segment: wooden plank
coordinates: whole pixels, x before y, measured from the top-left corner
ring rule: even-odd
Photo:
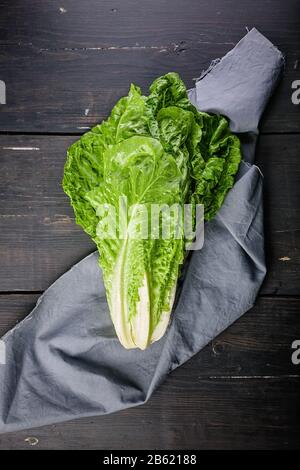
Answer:
[[[261,136],[257,152],[257,164],[262,170],[264,175],[265,239],[266,256],[268,271],[261,293],[270,294],[299,295],[300,261],[300,188],[299,184],[300,178],[298,159],[300,148],[300,135],[291,135],[289,136]]]
[[[293,350],[291,346],[294,340],[300,338],[300,299],[274,297],[267,298],[259,298],[255,306],[193,358],[181,371],[179,375],[182,382],[193,383],[200,378],[211,380],[224,377],[236,379],[255,377],[293,376],[299,374],[299,367],[292,364],[291,357]],[[31,312],[39,296],[30,294],[13,294],[5,295],[1,294],[0,299],[0,337],[10,329],[18,322]]]
[[[0,255],[1,259],[0,284],[0,291],[27,291],[44,290],[60,275],[94,249],[94,245],[79,227],[75,225],[73,213],[68,201],[61,188],[61,182],[66,149],[77,137],[55,136],[41,136],[37,137],[21,136],[0,136],[1,159],[0,192]],[[298,157],[300,150],[300,138],[297,134],[288,136],[262,136],[258,150],[258,164],[262,167],[265,177],[266,248],[269,271],[262,292],[264,294],[299,295],[300,250],[299,227],[300,214],[299,197],[299,172]]]
[[[133,82],[141,86],[145,94],[153,79],[170,71],[178,72],[189,88],[193,86],[193,78],[198,77],[209,65],[213,58],[222,56],[232,47],[227,45],[204,44],[200,45],[191,44],[178,49],[174,46],[159,48],[91,51],[42,51],[32,50],[26,47],[8,46],[0,49],[1,79],[5,81],[7,89],[7,104],[0,107],[0,132],[55,133],[82,133],[86,128],[94,125],[107,117],[112,107],[118,99],[128,93],[129,85]],[[298,79],[298,53],[292,52],[287,54],[285,75],[264,117],[261,126],[263,132],[298,132],[300,128],[300,119],[299,106],[294,105],[291,100],[292,91],[291,86],[293,81]]]
[[[0,190],[1,196],[1,236],[0,251],[1,263],[0,280],[1,290],[7,291],[14,290],[43,290],[61,274],[86,255],[95,249],[93,244],[80,228],[75,223],[72,210],[63,192],[61,185],[66,149],[74,138],[38,137],[40,138],[1,137],[2,147],[1,165],[3,178]],[[22,150],[26,147],[33,150]],[[12,150],[20,147],[21,150]],[[9,265],[10,269],[5,271]]]
[[[180,377],[181,368],[170,376],[162,387],[154,395],[147,404],[111,415],[86,419],[15,433],[0,435],[0,449],[73,449],[117,450],[156,449],[206,449],[299,449],[299,420],[297,415],[300,379],[296,378],[252,379],[195,379],[188,383]],[[30,447],[27,437],[36,437],[39,441],[34,447]]]
[[[272,0],[272,3],[247,0],[236,2],[229,0],[154,0],[150,2],[137,0],[114,0],[113,6],[111,0],[89,0],[85,2],[70,0],[43,0],[42,4],[34,0],[27,0],[26,4],[21,0],[15,0],[12,7],[11,0],[0,0],[0,27],[1,31],[0,44],[30,44],[38,48],[62,49],[67,48],[118,47],[159,46],[178,42],[182,40],[209,43],[236,43],[246,31],[246,28],[256,27],[263,30],[277,45],[297,48],[299,44],[300,7],[298,0]]]
[[[171,374],[146,405],[107,416],[79,420],[0,436],[0,449],[22,449],[31,448],[26,437],[34,435],[39,441],[35,449],[206,449],[299,448],[300,424],[297,416],[300,378],[298,367],[291,363],[291,344],[300,331],[299,315],[300,299],[261,298],[255,307],[188,362]],[[0,334],[5,331],[30,310],[37,297],[30,295],[0,295]]]
[[[207,68],[213,58],[224,56],[246,32],[246,27],[257,26],[287,54],[285,76],[263,121],[262,128],[264,132],[296,132],[300,130],[300,117],[299,108],[291,102],[291,83],[298,78],[300,39],[298,33],[300,24],[299,3],[293,0],[284,3],[278,0],[272,6],[272,16],[267,2],[261,2],[254,9],[250,0],[248,9],[245,4],[232,7],[231,1],[214,0],[214,2],[189,0],[185,2],[169,0],[142,3],[134,0],[125,3],[118,0],[113,8],[109,2],[66,2],[65,13],[61,13],[61,2],[44,1],[42,6],[32,0],[24,6],[23,2],[15,2],[12,15],[9,1],[1,1],[0,30],[0,49],[1,79],[7,84],[7,104],[0,109],[0,131],[27,132],[77,133],[107,117],[112,106],[119,97],[127,93],[130,82],[136,82],[145,91],[155,77],[172,70],[179,72],[189,87],[193,85],[193,78],[199,76],[202,70]]]
[[[39,297],[39,294],[0,294],[0,338],[28,315],[34,307]]]
[[[147,3],[136,0],[89,0],[85,2],[46,0],[42,2],[0,0],[0,79],[7,83],[7,105],[0,107],[0,132],[49,133],[78,133],[106,117],[115,101],[126,92],[131,81],[137,82],[145,90],[153,78],[170,70],[178,71],[189,86],[213,58],[223,56],[243,35],[247,27],[256,26],[288,56],[285,75],[265,115],[262,127],[264,133],[300,132],[300,108],[291,103],[291,83],[299,78],[300,17],[298,0],[275,0],[271,2],[234,2],[230,0],[153,0]],[[269,273],[261,293],[278,295],[274,298],[260,298],[254,308],[186,364],[173,372],[146,405],[109,416],[89,419],[0,436],[0,449],[102,449],[136,449],[299,448],[299,369],[291,363],[291,342],[299,337],[299,299],[277,297],[281,295],[299,295],[299,164],[300,136],[264,136],[260,141],[258,161],[265,174],[266,245]],[[60,187],[65,151],[75,137],[1,137],[0,212],[0,291],[42,291],[65,270],[93,249],[93,245],[74,223],[73,213]],[[39,296],[24,294],[0,295],[0,335],[29,313]],[[24,439],[35,435],[39,441],[34,448]]]

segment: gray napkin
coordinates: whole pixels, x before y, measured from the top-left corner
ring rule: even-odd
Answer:
[[[97,262],[98,254],[94,253],[84,259],[56,281],[41,297],[30,315],[2,338],[6,345],[6,365],[0,365],[0,431],[5,432],[34,427],[77,418],[108,413],[144,403],[170,371],[189,359],[252,306],[265,275],[262,199],[262,176],[258,168],[252,165],[258,122],[283,68],[283,56],[269,41],[253,28],[235,48],[203,74],[189,93],[191,101],[202,110],[223,114],[229,117],[232,130],[241,136],[245,161],[241,165],[237,180],[215,219],[206,225],[204,248],[193,252],[185,269],[169,329],[163,338],[144,351],[123,349],[116,338],[109,314],[100,270]]]

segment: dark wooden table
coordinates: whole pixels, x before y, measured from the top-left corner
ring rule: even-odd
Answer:
[[[265,210],[268,274],[255,307],[189,362],[172,373],[146,405],[109,416],[78,421],[0,436],[0,448],[113,449],[291,448],[300,447],[300,367],[291,363],[292,342],[300,337],[300,108],[291,102],[292,82],[300,79],[300,4],[298,0],[86,0],[42,0],[0,0],[0,79],[5,81],[7,89],[7,105],[0,105],[0,335],[29,313],[42,291],[71,266],[93,250],[93,245],[74,221],[73,213],[61,188],[61,180],[67,147],[89,127],[106,117],[118,97],[125,95],[132,80],[145,90],[154,77],[173,70],[179,72],[189,87],[213,58],[220,57],[230,50],[249,28],[255,26],[279,47],[286,55],[285,75],[264,116],[256,162],[265,173]],[[29,435],[38,438],[38,445],[30,446]]]

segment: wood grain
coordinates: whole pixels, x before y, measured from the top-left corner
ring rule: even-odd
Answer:
[[[154,395],[146,405],[119,412],[113,415],[84,419],[0,436],[0,449],[29,449],[33,450],[44,449],[124,450],[149,449],[263,449],[299,449],[299,420],[297,416],[299,412],[299,391],[300,379],[281,377],[269,379],[260,378],[238,379],[205,379],[189,377],[188,381],[180,375],[187,365],[174,372]],[[30,436],[38,438],[38,445],[31,447],[26,439]]]
[[[67,148],[77,137],[40,136],[36,137],[22,136],[0,136],[1,159],[0,190],[0,252],[2,267],[0,271],[0,291],[27,291],[44,290],[62,273],[94,249],[94,245],[79,227],[75,224],[73,212],[61,187],[61,181]],[[300,138],[297,134],[288,136],[262,136],[258,147],[257,158],[258,165],[262,167],[265,177],[266,249],[269,272],[262,290],[262,294],[299,295],[300,245],[299,230],[300,208],[300,196],[298,155],[300,151]]]
[[[182,380],[191,381],[200,377],[212,379],[223,377],[252,377],[259,376],[263,377],[298,375],[299,371],[296,366],[292,364],[291,357],[292,353],[291,344],[300,334],[300,299],[275,297],[277,298],[259,298],[257,304],[248,312],[218,337],[191,360],[181,374]],[[1,294],[0,299],[0,337],[29,314],[35,305],[39,295],[35,294],[13,294],[5,295]]]
[[[148,1],[132,0],[100,0],[87,0],[83,2],[71,0],[43,0],[42,4],[36,0],[27,0],[26,4],[21,0],[14,0],[13,7],[10,0],[0,0],[0,27],[1,31],[0,44],[31,44],[35,47],[54,50],[68,48],[80,49],[97,47],[138,47],[159,46],[186,40],[207,44],[232,44],[237,42],[246,30],[254,26],[264,31],[277,46],[297,49],[299,42],[300,7],[298,0],[279,0],[265,1],[257,0],[238,2],[230,0],[157,0]]]
[[[214,2],[189,0],[143,2],[143,8],[137,0],[116,1],[113,8],[109,1],[65,2],[65,13],[60,12],[61,2],[46,1],[41,3],[32,0],[25,5],[20,1],[14,2],[14,14],[10,14],[9,1],[0,1],[0,55],[1,71],[0,78],[7,83],[7,105],[0,107],[0,131],[38,133],[81,133],[84,129],[106,118],[116,100],[127,92],[131,82],[135,82],[145,91],[154,78],[172,70],[179,72],[189,87],[193,85],[193,78],[198,77],[214,58],[221,57],[229,51],[246,32],[246,28],[256,26],[280,47],[286,56],[286,70],[283,80],[266,113],[261,126],[263,132],[300,132],[300,118],[299,107],[291,103],[292,81],[299,79],[299,42],[298,33],[300,25],[299,2],[290,0],[286,3],[279,0],[272,1],[272,22],[269,2],[256,2],[248,8],[235,4],[234,8],[228,6],[232,1],[215,0]]]
[[[0,435],[0,449],[31,448],[25,438],[32,435],[38,439],[37,449],[161,449],[266,448],[300,448],[300,427],[298,418],[300,377],[298,369],[291,361],[291,344],[300,330],[300,299],[265,298],[259,300],[256,306],[194,357],[171,374],[146,405],[107,416],[70,422],[12,434]],[[0,297],[0,335],[28,313],[38,296],[13,294]]]
[[[300,148],[300,135],[289,135],[287,136],[261,136],[257,151],[257,165],[261,168],[264,175],[264,208],[265,244],[268,273],[261,292],[262,294],[299,295],[300,251],[300,174],[298,160]]]
[[[14,0],[0,0],[0,79],[7,83],[7,104],[0,107],[0,330],[0,336],[28,314],[38,298],[37,292],[45,289],[66,270],[93,250],[94,246],[76,223],[69,202],[60,188],[66,149],[87,128],[106,118],[117,99],[126,93],[131,82],[138,83],[144,92],[155,77],[172,70],[179,72],[189,88],[194,85],[193,79],[209,66],[211,60],[227,53],[251,27],[255,26],[283,51],[286,58],[285,74],[264,115],[256,160],[265,175],[264,185],[266,248],[268,274],[255,307],[184,365],[172,373],[147,404],[109,416],[80,420],[23,432],[0,435],[0,449],[254,449],[300,448],[299,403],[299,367],[291,363],[291,342],[300,337],[299,297],[300,293],[300,200],[299,169],[300,137],[300,107],[291,103],[292,81],[299,80],[300,60],[300,2],[296,0],[247,0],[240,2],[233,0],[107,0],[61,0]],[[39,442],[34,448],[24,439],[35,435]]]

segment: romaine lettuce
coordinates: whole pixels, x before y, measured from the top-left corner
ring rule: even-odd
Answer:
[[[64,173],[63,188],[70,198],[78,224],[91,236],[97,246],[112,320],[119,339],[124,347],[145,349],[149,344],[161,338],[168,326],[181,265],[185,258],[186,242],[180,214],[170,209],[166,216],[171,229],[168,237],[162,237],[161,230],[162,217],[158,217],[157,238],[151,238],[147,229],[143,236],[131,236],[142,231],[145,218],[144,208],[149,209],[155,204],[169,207],[204,204],[205,219],[210,220],[221,206],[228,190],[232,187],[241,157],[239,139],[231,133],[225,117],[199,112],[189,101],[185,86],[176,73],[169,73],[153,81],[149,96],[143,96],[139,88],[132,84],[128,96],[121,98],[113,109],[109,118],[85,134],[69,148]],[[151,222],[146,214],[147,224]]]

